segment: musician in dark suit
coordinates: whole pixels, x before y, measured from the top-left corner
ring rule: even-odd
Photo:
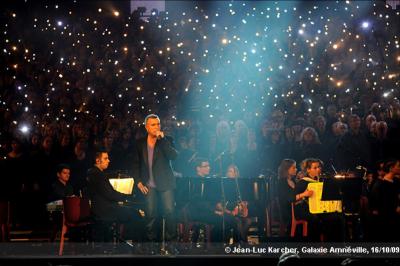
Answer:
[[[154,114],[150,114],[145,119],[145,126],[147,133],[146,137],[137,140],[136,151],[134,155],[133,170],[134,176],[138,181],[138,188],[145,196],[145,200],[146,236],[148,241],[155,241],[157,238],[157,211],[159,203],[162,209],[163,215],[165,219],[165,236],[166,240],[174,240],[176,236],[176,230],[174,214],[174,190],[176,186],[176,182],[171,165],[171,160],[175,159],[178,153],[174,146],[172,138],[165,136],[163,131],[161,131],[160,120],[158,116]]]
[[[65,197],[74,195],[73,190],[73,188],[69,182],[70,176],[70,168],[68,165],[64,164],[59,164],[57,167],[57,179],[51,186],[51,190],[49,198],[50,203],[52,201],[61,200]]]
[[[204,186],[205,178],[210,177],[210,164],[207,158],[199,157],[194,161],[196,177],[200,182],[193,182],[191,190],[192,190],[191,195],[191,200],[189,201],[191,213],[190,216],[196,220],[200,220],[201,221],[211,213],[214,211],[216,202],[204,201],[203,197],[204,193]]]
[[[104,172],[108,167],[110,160],[107,152],[102,150],[95,153],[95,166],[88,170],[87,181],[88,183],[87,188],[88,196],[91,201],[91,210],[97,226],[96,235],[96,240],[105,241],[111,240],[107,238],[107,225],[117,222],[126,224],[127,233],[127,237],[132,237],[134,224],[138,222],[138,214],[136,214],[130,209],[119,205],[118,202],[129,201],[132,196],[124,194],[114,190],[109,180]]]

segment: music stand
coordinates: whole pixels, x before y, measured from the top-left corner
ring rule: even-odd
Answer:
[[[228,206],[235,207],[239,201],[243,201],[255,203],[257,200],[254,186],[255,180],[246,178],[224,178],[223,182],[225,195],[225,200],[229,203]]]
[[[222,190],[221,183],[221,178],[207,177],[202,180],[198,180],[199,183],[204,182],[204,190],[202,194],[202,200],[212,202],[219,202],[221,199],[221,194]]]
[[[204,201],[215,202],[215,203],[220,202],[222,203],[222,211],[223,213],[221,223],[222,221],[222,241],[225,241],[225,215],[226,205],[225,205],[228,201],[232,201],[234,199],[231,190],[235,184],[233,179],[231,179],[224,177],[220,177],[214,178],[213,176],[209,178],[205,178],[203,199]],[[236,193],[233,194],[236,195]]]
[[[321,198],[321,201],[331,201],[342,200],[342,195],[340,187],[340,183],[336,180],[332,178],[328,178],[323,181],[323,186]]]
[[[134,183],[134,179],[132,178],[110,178],[109,181],[113,188],[115,190],[119,192],[127,195],[131,195],[133,191]]]
[[[191,187],[193,183],[192,178],[188,177],[177,177],[176,180],[176,185],[175,198],[176,206],[178,210],[186,206],[191,199]]]
[[[363,180],[360,178],[352,178],[350,179],[345,179],[342,184],[342,188],[343,196],[345,199],[353,200],[357,200],[361,197],[362,193],[362,188]]]
[[[362,193],[363,178],[350,178],[342,181],[343,182],[341,188],[342,188],[343,202],[343,206],[347,214],[348,213],[357,213],[359,212],[361,207],[360,204],[360,200]]]

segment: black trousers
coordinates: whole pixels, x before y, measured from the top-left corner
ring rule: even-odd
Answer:
[[[176,223],[175,219],[174,198],[174,190],[160,191],[153,188],[149,188],[149,192],[145,196],[145,233],[146,235],[145,240],[150,241],[162,241],[162,218],[166,219],[165,220],[165,241],[172,241],[176,240]]]
[[[99,242],[109,242],[113,241],[114,235],[115,233],[121,238],[128,240],[141,241],[143,240],[143,220],[138,211],[134,208],[130,207],[116,206],[115,208],[109,211],[109,215],[100,217],[95,215],[94,222],[94,231],[93,237],[94,241]],[[122,236],[119,236],[119,228],[114,227],[120,225],[124,225],[124,232]]]

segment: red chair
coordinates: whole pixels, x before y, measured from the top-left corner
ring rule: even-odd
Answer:
[[[0,241],[3,242],[4,242],[9,240],[10,224],[10,202],[6,201],[1,201],[0,204],[0,218],[1,234]]]
[[[302,231],[302,235],[303,237],[307,237],[308,233],[308,222],[305,220],[298,220],[295,218],[294,209],[294,203],[291,203],[291,211],[292,215],[291,224],[291,237],[294,237],[296,231],[297,225],[302,225],[303,229]]]
[[[68,197],[63,199],[63,222],[60,241],[59,255],[61,256],[63,253],[64,243],[65,239],[65,235],[70,227],[86,227],[91,224],[90,217],[90,203],[88,199],[81,198],[76,196]]]

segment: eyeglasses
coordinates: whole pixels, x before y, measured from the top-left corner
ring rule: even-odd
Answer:
[[[206,165],[202,165],[199,167],[210,167],[210,165],[208,164]]]

